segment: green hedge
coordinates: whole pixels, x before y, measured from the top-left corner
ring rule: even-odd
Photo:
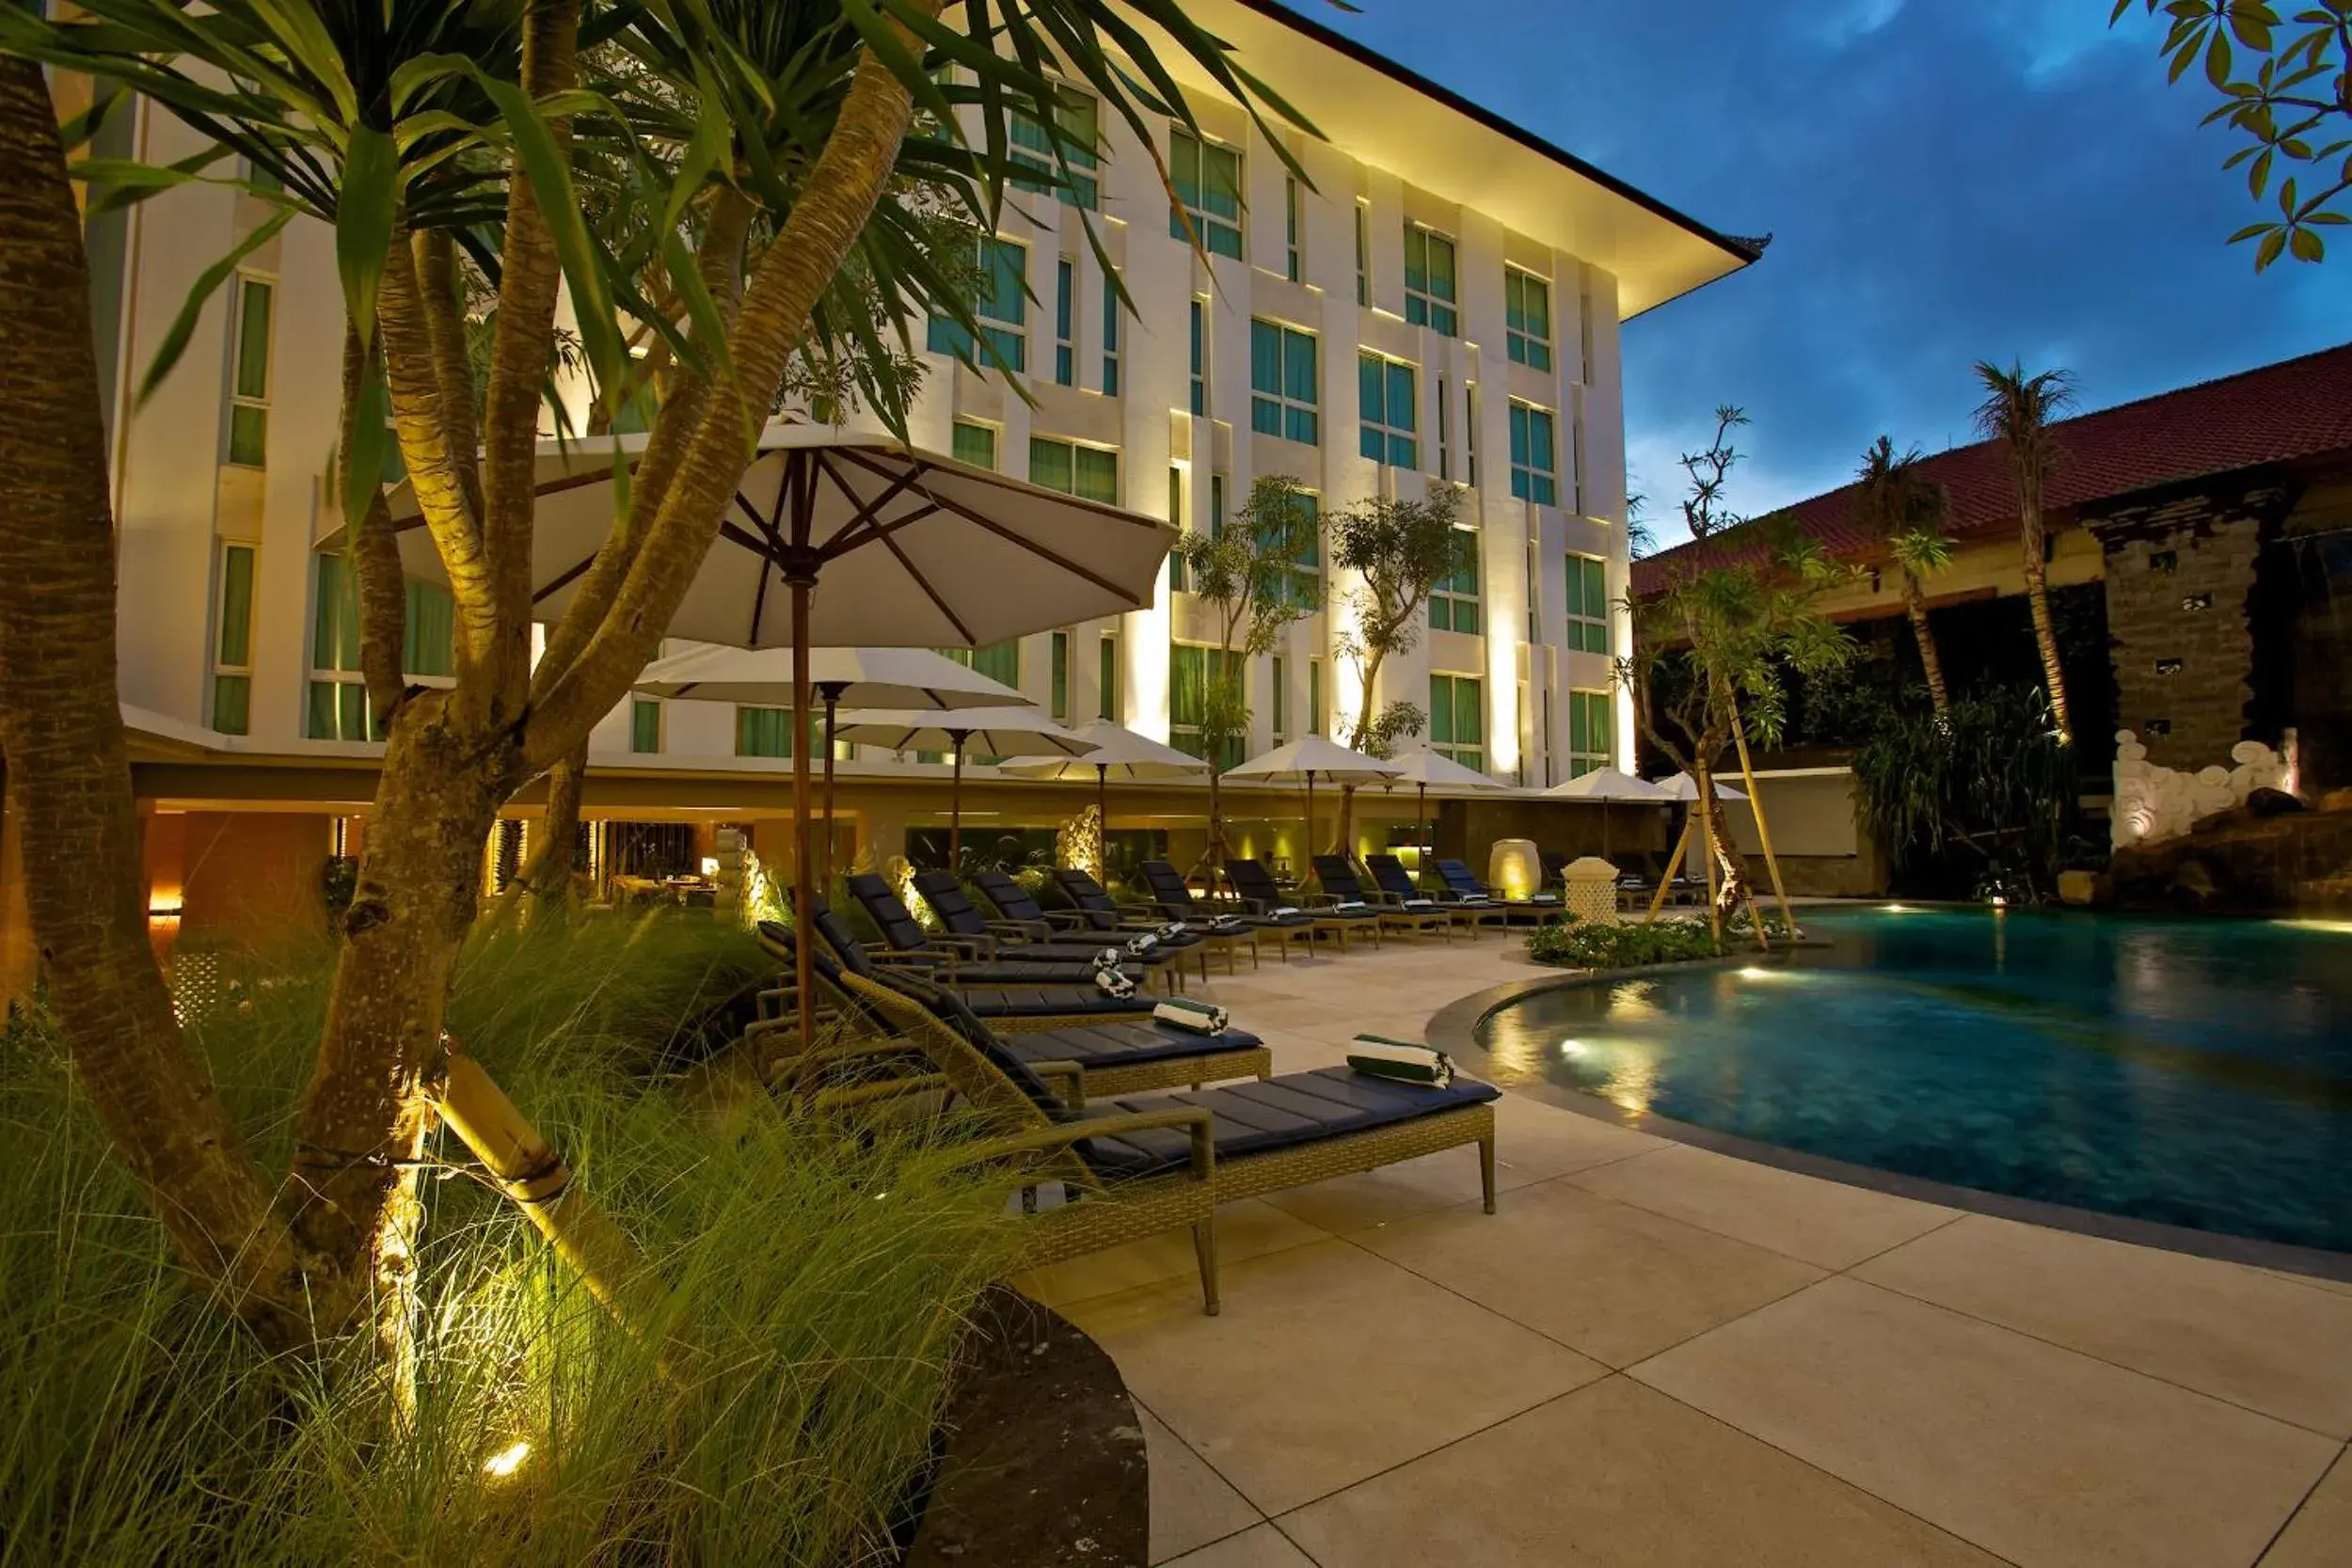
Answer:
[[[1603,925],[1570,921],[1540,927],[1528,938],[1528,955],[1537,962],[1569,968],[1609,969],[1644,966],[1714,957],[1718,954],[1708,927],[1704,922],[1684,918],[1669,918],[1647,924]]]

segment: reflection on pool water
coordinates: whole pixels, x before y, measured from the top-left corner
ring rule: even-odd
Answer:
[[[1642,974],[1538,993],[1491,1015],[1479,1033],[1504,1083],[1549,1079],[1616,1104],[1807,1152],[1962,1186],[2279,1242],[2352,1252],[2352,928],[2323,923],[2139,920],[2073,913],[1879,908],[1809,912],[1806,927],[1835,943],[1796,962]]]

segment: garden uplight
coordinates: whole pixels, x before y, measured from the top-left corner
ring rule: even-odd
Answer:
[[[487,1457],[483,1464],[484,1472],[494,1478],[504,1479],[512,1476],[517,1472],[530,1455],[531,1446],[527,1440],[517,1440]]]

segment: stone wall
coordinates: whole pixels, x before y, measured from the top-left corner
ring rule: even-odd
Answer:
[[[2121,725],[2136,733],[2149,764],[2191,771],[2219,763],[2247,734],[2256,657],[2251,616],[2258,559],[2292,495],[2285,482],[2243,475],[2226,483],[2167,491],[2083,519],[2106,552],[2105,590]]]

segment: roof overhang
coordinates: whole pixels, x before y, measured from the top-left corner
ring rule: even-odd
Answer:
[[[1419,188],[1498,220],[1516,232],[1597,265],[1616,277],[1620,317],[1629,319],[1753,262],[1761,252],[1756,243],[1725,236],[1511,122],[1273,0],[1187,0],[1190,18],[1234,47],[1241,64],[1294,105],[1327,141]],[[1167,46],[1159,57],[1180,83],[1207,96],[1224,97],[1192,59],[1147,24],[1145,32]]]

